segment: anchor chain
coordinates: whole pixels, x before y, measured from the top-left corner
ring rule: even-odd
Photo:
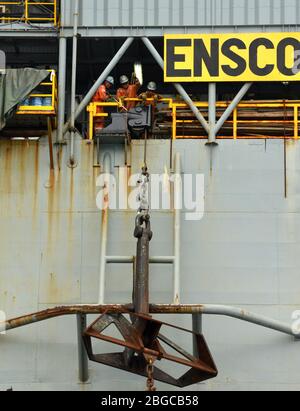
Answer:
[[[156,386],[155,388],[154,373],[154,369],[153,360],[151,357],[148,361],[147,370],[148,379],[147,380],[147,391],[149,392],[153,392],[157,391]]]
[[[142,168],[141,173],[137,182],[138,186],[139,184],[140,191],[137,197],[137,201],[138,201],[140,205],[138,210],[138,214],[149,215],[150,208],[149,201],[149,189],[150,175],[148,171],[147,160],[147,148],[148,132],[149,131],[145,130],[144,147],[144,164]]]
[[[138,245],[141,249],[141,253],[145,258],[145,250],[149,245],[149,241],[151,241],[153,235],[151,230],[150,215],[149,192],[149,188],[150,176],[146,163],[146,137],[145,140],[145,160],[140,177],[139,176],[138,182],[140,190],[137,199],[139,203],[138,213],[136,219],[136,224],[134,236],[139,240]],[[152,357],[147,359],[147,382],[146,391],[150,392],[154,392],[157,390],[155,386],[154,377],[154,361]],[[144,312],[149,312],[149,306],[142,307],[140,303],[138,306],[144,308]],[[145,238],[148,243],[147,247],[145,247]],[[144,245],[142,245],[142,241],[144,241]],[[150,261],[147,261],[148,266]],[[149,299],[149,294],[146,298]]]
[[[142,171],[137,182],[139,186],[139,192],[137,198],[138,203],[140,204],[139,206],[138,213],[146,215],[149,214],[150,209],[149,200],[149,189],[150,175],[149,175],[147,167],[146,166],[142,168]]]

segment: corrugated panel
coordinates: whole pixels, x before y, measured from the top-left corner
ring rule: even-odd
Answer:
[[[118,27],[123,26],[128,27],[193,26],[250,26],[261,25],[294,25],[299,23],[300,11],[300,2],[296,0],[81,0],[80,23],[82,27]],[[62,21],[64,26],[72,26],[73,19],[72,12],[74,5],[74,1],[68,0],[62,0]]]

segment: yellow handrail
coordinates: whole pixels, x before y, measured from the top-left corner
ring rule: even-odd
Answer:
[[[50,74],[50,82],[48,81],[40,83],[39,87],[48,87],[50,90],[46,93],[36,93],[34,92],[28,96],[29,99],[36,97],[43,98],[47,98],[51,99],[51,105],[31,106],[33,105],[22,105],[18,107],[17,113],[18,115],[33,114],[56,114],[57,108],[57,76],[55,70],[48,70]]]
[[[279,100],[277,101],[249,101],[241,102],[235,109],[230,119],[225,122],[225,125],[232,124],[232,136],[216,136],[220,139],[241,139],[250,138],[254,139],[259,138],[269,139],[278,138],[283,138],[283,136],[271,136],[259,135],[250,137],[238,135],[239,125],[246,124],[282,124],[282,126],[294,124],[294,139],[299,139],[299,116],[300,100],[284,101],[286,100]],[[244,109],[247,108],[251,109],[267,108],[271,109],[280,108],[284,111],[286,108],[293,109],[293,119],[275,120],[272,119],[266,120],[257,119],[253,120],[246,120],[240,119],[240,109]],[[207,138],[207,135],[199,136],[179,136],[177,133],[177,124],[194,123],[197,119],[178,119],[178,109],[186,108],[188,112],[191,112],[189,107],[186,103],[174,101],[173,99],[163,99],[159,101],[168,103],[168,106],[171,110],[172,120],[172,137],[174,140],[179,139],[195,139]],[[94,128],[94,117],[107,117],[107,113],[97,113],[97,107],[117,107],[121,110],[125,101],[142,102],[142,100],[137,98],[133,98],[113,103],[91,103],[88,107],[87,111],[89,112],[89,138],[93,140]],[[194,102],[195,106],[200,109],[208,109],[210,103],[206,102]],[[216,108],[226,109],[229,106],[230,102],[221,101],[216,103]],[[149,103],[154,99],[148,99]]]
[[[6,13],[0,17],[0,22],[6,23],[13,22],[17,22],[19,21],[27,23],[36,22],[51,23],[55,26],[59,25],[58,24],[58,15],[57,11],[58,5],[58,0],[53,0],[50,2],[45,1],[43,2],[36,2],[28,0],[21,1],[0,1],[0,6],[18,6],[23,7],[23,14],[21,17],[16,14],[5,15]],[[46,17],[36,17],[32,12],[32,8],[37,6],[47,6],[51,9],[47,10]]]
[[[283,129],[285,125],[294,124],[294,139],[299,139],[299,114],[300,100],[287,101],[283,100],[281,101],[261,101],[241,102],[232,113],[231,119],[227,120],[224,124],[232,124],[233,132],[233,136],[216,136],[220,139],[241,139],[250,138],[254,139],[261,138],[265,139],[284,138],[284,136],[272,136],[260,135],[248,137],[246,136],[240,136],[238,133],[239,124],[267,124],[265,123],[274,124],[282,124]],[[277,108],[281,108],[283,111],[288,108],[293,109],[293,119],[275,120],[271,119],[267,120],[255,119],[257,120],[243,120],[239,119],[240,109],[244,109],[247,108],[251,109],[267,108],[272,109]],[[184,108],[190,110],[186,103],[173,103],[172,126],[172,133],[173,139],[185,139],[206,138],[206,136],[177,136],[177,124],[190,123],[196,122],[193,120],[178,119],[178,108]],[[194,102],[195,106],[200,109],[202,108],[208,109],[210,103],[206,102]],[[216,108],[222,108],[226,109],[231,103],[222,101],[216,103]],[[290,136],[285,138],[291,138]]]
[[[124,108],[124,102],[141,102],[145,101],[145,100],[137,98],[127,98],[114,102],[91,102],[87,108],[87,112],[89,113],[89,139],[93,141],[94,135],[94,118],[99,117],[106,117],[109,115],[108,114],[104,112],[100,113],[97,113],[97,108],[100,107],[116,107],[121,110]],[[160,99],[160,102],[168,103],[169,108],[171,108],[173,103],[173,100],[169,98],[163,98],[165,99]],[[146,99],[147,102],[152,102],[154,101],[153,97],[152,99]]]

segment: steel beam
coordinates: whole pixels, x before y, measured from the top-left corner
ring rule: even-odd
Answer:
[[[72,65],[72,72],[71,95],[71,107],[70,130],[70,156],[69,165],[74,168],[75,164],[75,122],[76,100],[76,92],[77,70],[77,62],[78,40],[78,33],[79,11],[79,0],[75,0],[74,9],[74,17],[73,38],[73,42]]]
[[[204,117],[194,103],[181,84],[177,83],[173,83],[175,88],[182,97],[189,107],[194,114],[197,119],[201,124],[207,133],[209,133],[209,126],[207,122]],[[145,37],[141,37],[145,45],[156,61],[162,69],[163,71],[164,69],[164,62],[162,58],[153,45],[149,39]]]
[[[208,87],[209,89],[209,133],[208,144],[211,145],[217,145],[216,140],[216,104],[217,100],[216,87],[216,83],[209,83]]]
[[[194,26],[158,26],[146,27],[142,26],[138,27],[126,26],[105,26],[79,27],[79,33],[81,37],[90,38],[127,38],[133,35],[135,38],[148,37],[155,37],[159,38],[163,37],[165,33],[182,35],[182,33],[189,34],[193,34],[197,33],[202,34],[217,33],[215,32],[230,34],[235,31],[242,33],[281,32],[297,32],[300,27],[296,24],[291,25],[246,25],[234,26],[230,25],[214,26]],[[50,27],[45,31],[45,25],[40,25],[42,30],[18,24],[8,25],[0,31],[0,37],[13,38],[57,38],[57,31]],[[65,34],[68,38],[72,38],[73,32],[73,27],[60,24],[64,29]],[[61,14],[62,18],[66,14],[62,12]]]
[[[228,107],[223,114],[217,123],[215,129],[215,135],[217,135],[225,123],[231,115],[235,109],[244,97],[251,87],[253,83],[245,83],[241,89]]]
[[[179,38],[183,34],[208,34],[223,33],[230,34],[236,31],[240,33],[250,33],[273,32],[286,32],[287,30],[291,32],[297,32],[300,27],[296,24],[291,25],[242,25],[238,26],[226,25],[214,26],[216,25],[204,26],[195,25],[187,26],[161,26],[163,25],[149,27],[141,26],[137,27],[127,26],[106,26],[80,27],[79,33],[83,37],[96,38],[126,38],[130,36],[135,36],[136,38],[147,37],[163,37],[165,33],[172,34],[177,34]],[[72,26],[64,26],[68,37],[72,37]],[[28,33],[24,32],[23,36],[27,35],[30,36],[30,32]],[[22,37],[22,31],[17,34]]]
[[[22,25],[19,23],[15,23],[17,24],[6,25],[5,29],[1,28],[0,33],[0,38],[19,38],[23,39],[25,38],[29,39],[34,38],[57,38],[58,34],[57,35],[57,30],[53,30],[53,27],[45,27],[45,25],[40,25],[40,28],[31,28],[27,25]],[[69,37],[68,33],[66,33],[66,37]]]
[[[100,86],[118,63],[133,42],[135,38],[131,37],[126,40],[122,46],[112,59],[106,68],[99,77],[93,86],[86,95],[80,104],[77,108],[75,112],[75,121],[78,117],[84,110],[90,102]],[[66,124],[65,123],[64,130],[64,134],[69,129],[70,123],[70,118]]]
[[[65,103],[66,85],[66,81],[67,47],[67,40],[62,33],[59,40],[59,67],[58,90],[58,119],[57,142],[62,143],[64,138],[63,127],[64,129],[65,115]]]

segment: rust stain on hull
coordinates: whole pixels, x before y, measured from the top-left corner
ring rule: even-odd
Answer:
[[[59,296],[60,292],[59,287],[57,281],[56,274],[54,273],[50,273],[48,282],[49,281],[47,289],[49,290],[49,295],[51,298],[49,299],[49,303],[51,301],[58,301]]]
[[[72,167],[70,170],[70,187],[69,200],[68,221],[68,242],[67,246],[68,254],[68,263],[69,269],[67,275],[71,276],[70,281],[71,284],[72,280],[72,272],[74,268],[73,250],[74,248],[74,222],[73,218],[74,202],[74,173],[75,171]]]
[[[36,143],[35,145],[34,156],[34,184],[33,203],[33,211],[34,221],[36,221],[37,213],[38,200],[39,186],[39,143]]]
[[[70,169],[70,184],[69,203],[69,208],[68,212],[69,216],[69,230],[73,231],[72,230],[73,222],[72,216],[74,208],[74,168]]]
[[[59,235],[60,227],[60,219],[61,197],[61,191],[62,177],[61,173],[62,153],[63,148],[59,147],[57,151],[57,167],[53,170],[49,170],[49,176],[47,185],[48,193],[48,205],[47,209],[48,219],[48,248],[51,248],[51,244],[54,239],[54,233],[57,237]]]
[[[53,221],[54,202],[55,198],[54,196],[55,192],[56,179],[55,178],[55,170],[50,170],[49,173],[49,179],[47,184],[48,196],[48,208],[47,212],[48,216],[48,246],[52,241]]]
[[[9,146],[5,148],[5,162],[4,169],[3,188],[5,193],[10,194],[12,189],[12,185],[11,181],[12,175],[11,170],[12,172],[12,148],[13,147]]]

